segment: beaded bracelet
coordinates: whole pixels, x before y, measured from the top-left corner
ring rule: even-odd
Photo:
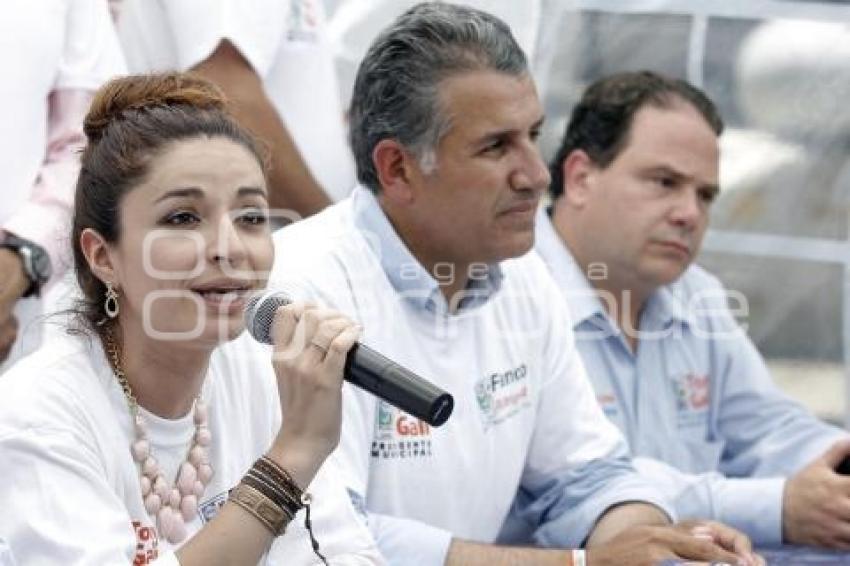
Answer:
[[[291,521],[294,517],[294,513],[289,508],[288,504],[281,503],[280,496],[274,493],[274,488],[250,475],[247,475],[242,478],[241,485],[246,485],[261,493],[266,498],[278,508],[286,515],[287,521]]]
[[[310,494],[302,490],[288,472],[268,457],[263,456],[254,463],[237,487],[231,490],[231,499],[262,522],[274,536],[280,536],[300,509],[305,508],[305,527],[308,533],[313,551],[323,564],[328,565],[327,560],[322,554],[312,529],[310,504],[311,500]]]
[[[291,518],[286,513],[261,491],[250,485],[241,483],[231,490],[229,500],[238,505],[258,519],[274,536],[280,536],[284,531]]]
[[[291,490],[300,497],[303,491],[288,472],[267,456],[263,456],[255,462],[254,467],[256,469],[270,475],[277,483]]]
[[[298,508],[304,507],[306,511],[305,518],[305,527],[308,533],[313,551],[320,558],[325,565],[327,561],[320,551],[320,546],[314,535],[312,528],[310,504],[312,500],[310,494],[302,490],[288,472],[267,456],[263,456],[255,462],[255,470],[261,470],[269,475],[281,485],[286,487],[287,495],[295,495],[300,505]]]
[[[293,517],[304,506],[301,499],[304,494],[292,491],[292,489],[282,485],[271,476],[255,466],[249,470],[243,480],[250,479],[261,484],[265,487],[264,491],[268,491],[267,495],[273,499],[278,504],[286,508]]]

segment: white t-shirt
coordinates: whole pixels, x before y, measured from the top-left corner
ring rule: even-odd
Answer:
[[[298,298],[310,298],[348,314],[365,328],[361,341],[454,395],[455,410],[445,425],[435,429],[356,388],[347,386],[342,440],[338,452],[345,467],[345,479],[355,501],[370,513],[415,520],[420,526],[411,526],[398,544],[391,543],[401,554],[415,546],[411,541],[433,536],[431,546],[446,545],[448,540],[424,525],[438,528],[460,538],[486,542],[495,541],[519,486],[565,511],[559,544],[580,543],[601,513],[613,503],[628,500],[654,500],[650,489],[607,480],[603,469],[594,481],[605,486],[604,492],[581,488],[584,465],[626,452],[624,440],[599,409],[573,340],[566,306],[537,254],[501,262],[501,287],[476,308],[464,309],[454,314],[427,306],[428,298],[439,293],[434,282],[406,251],[368,190],[357,188],[349,199],[275,233],[276,258],[269,288],[282,287]],[[427,559],[420,555],[417,563],[440,563],[445,546]],[[374,517],[370,516],[370,526],[388,560],[393,559],[375,528]],[[367,216],[375,231],[364,230],[357,222]],[[385,269],[391,264],[399,268],[394,274]]]
[[[67,336],[55,340],[11,369],[0,382],[0,497],[4,511],[0,515],[0,533],[20,564],[142,564],[153,563],[174,564],[173,547],[156,533],[155,523],[143,508],[138,469],[129,452],[133,437],[127,403],[96,339]],[[209,406],[209,426],[212,433],[210,460],[216,473],[200,501],[198,515],[188,526],[190,534],[200,529],[225,502],[227,491],[236,485],[254,461],[268,449],[280,425],[279,402],[268,349],[248,343],[225,356],[226,344],[213,354],[202,394]],[[308,489],[314,496],[312,523],[323,553],[340,564],[374,564],[380,562],[364,525],[349,503],[332,461],[327,461]],[[173,485],[179,464],[184,461],[194,430],[191,413],[178,420],[165,420],[146,413],[153,454]],[[300,512],[266,556],[265,564],[312,564],[316,562]]]
[[[0,225],[19,208],[28,196],[46,152],[48,123],[48,95],[56,89],[96,90],[104,81],[123,68],[119,47],[114,35],[107,7],[102,0],[6,0],[3,4],[3,14],[0,20],[0,68],[4,74],[0,92],[0,114],[4,132],[0,138],[0,181],[3,197],[0,201]]]
[[[2,129],[0,146],[0,227],[19,210],[29,197],[48,153],[48,97],[54,91],[64,89],[94,91],[109,78],[125,69],[106,3],[100,0],[7,0],[2,5],[3,14],[0,18],[0,65],[3,75],[0,91],[0,122]],[[19,320],[18,340],[5,363],[0,364],[0,374],[16,360],[36,347],[40,340],[40,326],[36,320],[41,308],[36,297],[18,301],[14,314]],[[63,182],[73,183],[76,179],[61,177]],[[73,187],[60,187],[61,190],[73,191]]]
[[[338,200],[350,193],[355,181],[353,159],[348,148],[331,49],[324,30],[325,16],[321,0],[124,0],[118,27],[120,37],[131,72],[173,69],[185,70],[201,62],[211,54],[223,39],[229,39],[247,60],[262,79],[267,94],[272,101],[310,170],[332,199]]]

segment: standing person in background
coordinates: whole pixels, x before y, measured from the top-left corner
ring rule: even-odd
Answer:
[[[299,216],[309,216],[348,194],[355,183],[353,162],[345,141],[345,130],[332,54],[324,29],[324,9],[321,0],[170,0],[163,2],[144,0],[123,0],[118,24],[119,36],[132,72],[168,70],[193,70],[219,85],[231,101],[236,118],[267,145],[271,152],[270,183],[271,208],[294,210]]]
[[[101,88],[85,121],[86,145],[76,192],[72,234],[75,273],[82,295],[74,328],[13,367],[0,383],[0,534],[20,564],[73,564],[250,565],[260,562],[278,565],[338,564],[367,566],[383,563],[326,458],[339,442],[342,371],[346,353],[357,339],[357,327],[336,312],[299,303],[279,309],[273,332],[276,346],[248,352],[252,365],[219,356],[219,348],[242,332],[246,294],[263,286],[273,257],[268,218],[267,189],[263,159],[255,141],[226,111],[221,92],[209,82],[189,75],[125,76]]]
[[[95,90],[108,79],[124,72],[124,64],[105,0],[9,0],[3,4],[3,15],[0,19],[0,71],[4,78],[0,92],[0,123],[4,128],[0,140],[0,279],[0,372],[40,344],[41,326],[34,323],[42,308],[40,297],[46,285],[66,269],[68,258],[65,252],[74,185],[79,167],[77,151],[83,144],[82,121]]]
[[[713,103],[701,91],[686,83],[649,72],[632,72],[604,77],[589,87],[574,110],[559,151],[551,166],[552,215],[539,217],[536,248],[546,262],[570,305],[577,343],[602,408],[628,439],[638,470],[669,495],[681,517],[710,517],[742,530],[760,544],[794,543],[850,549],[850,479],[835,472],[836,467],[850,452],[847,432],[819,421],[777,389],[759,352],[736,322],[726,302],[728,294],[716,278],[694,263],[707,227],[711,205],[719,191],[719,136],[724,126]]]

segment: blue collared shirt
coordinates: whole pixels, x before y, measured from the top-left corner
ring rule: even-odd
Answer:
[[[537,252],[543,257],[570,306],[577,344],[603,412],[623,431],[636,458],[636,466],[668,492],[680,517],[708,517],[723,521],[748,533],[758,543],[781,543],[782,496],[785,479],[819,456],[846,432],[819,421],[775,388],[762,357],[729,311],[726,291],[716,279],[698,266],[691,266],[680,279],[657,290],[649,299],[641,315],[637,351],[633,351],[619,328],[605,311],[602,300],[555,231],[549,218],[542,211],[537,221]]]

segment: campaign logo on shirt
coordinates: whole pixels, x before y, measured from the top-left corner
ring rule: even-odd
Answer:
[[[140,566],[152,563],[158,558],[158,536],[155,528],[151,526],[143,526],[140,521],[131,521],[136,537],[136,545],[133,563],[133,566]]]
[[[432,456],[431,428],[427,423],[404,412],[383,401],[379,401],[371,450],[371,458],[392,459],[416,459]]]
[[[517,367],[503,372],[496,372],[486,375],[477,381],[474,386],[475,394],[485,431],[491,427],[501,423],[530,406],[529,391],[527,383],[528,370],[525,363]]]
[[[710,379],[708,375],[703,375],[688,373],[673,378],[674,392],[676,396],[679,426],[694,426],[705,422],[705,413],[710,403]]]
[[[295,42],[316,43],[318,39],[318,31],[319,17],[317,12],[318,8],[315,4],[315,0],[290,0],[290,8],[288,18],[287,34],[289,41]]]

